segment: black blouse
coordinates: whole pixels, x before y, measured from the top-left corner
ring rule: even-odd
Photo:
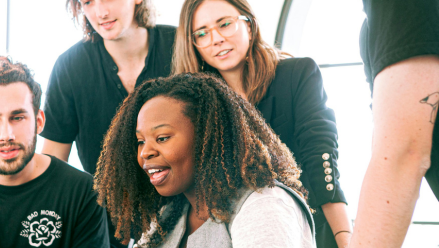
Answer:
[[[289,147],[303,172],[300,179],[309,192],[309,204],[313,209],[329,202],[347,202],[340,187],[337,163],[338,154],[337,131],[334,111],[326,106],[327,97],[323,85],[321,74],[316,63],[311,58],[291,58],[289,59],[281,60],[277,67],[275,76],[264,97],[257,105],[263,116],[283,142]]]

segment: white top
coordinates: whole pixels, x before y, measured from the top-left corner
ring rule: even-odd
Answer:
[[[234,248],[249,247],[309,248],[315,247],[310,227],[305,214],[298,203],[284,190],[279,187],[270,188],[264,187],[260,193],[254,192],[249,196],[236,216],[232,224],[231,231],[232,243]]]
[[[266,187],[256,192],[251,193],[242,205],[235,217],[230,228],[230,234],[225,223],[214,221],[210,218],[192,234],[188,236],[187,245],[188,248],[253,248],[261,247],[280,248],[316,248],[311,229],[305,214],[301,207],[296,201],[288,192],[277,186],[272,188]],[[186,229],[187,214],[189,207],[188,202],[183,209],[183,213],[172,232],[168,233],[164,241],[159,247],[174,248],[178,248]],[[147,236],[155,230],[155,225],[153,225],[147,235],[144,234],[135,247],[145,247],[148,240]]]

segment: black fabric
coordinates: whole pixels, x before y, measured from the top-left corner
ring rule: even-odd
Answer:
[[[326,106],[327,97],[323,87],[322,78],[318,66],[311,58],[293,58],[283,60],[277,66],[275,79],[271,83],[265,96],[257,105],[263,116],[283,142],[287,145],[292,152],[297,162],[301,167],[303,172],[300,179],[309,192],[309,203],[312,208],[318,209],[321,214],[315,217],[317,247],[334,247],[330,241],[322,238],[333,234],[321,210],[320,205],[331,202],[346,202],[344,194],[340,187],[338,179],[340,175],[337,166],[338,151],[337,132],[334,112]],[[330,162],[332,181],[328,182],[324,181],[327,175],[322,164],[326,161]],[[329,154],[329,160],[324,160],[322,156],[325,152]],[[328,183],[334,186],[333,190],[327,190]],[[322,233],[322,226],[331,233]]]
[[[53,247],[63,248],[68,247],[77,248],[81,247],[86,248],[95,247],[109,248],[109,240],[105,210],[96,203],[97,194],[93,190],[93,177],[87,173],[81,172],[55,157],[51,157],[51,163],[45,172],[34,180],[18,186],[0,186],[0,248]]]
[[[102,146],[103,139],[119,106],[128,94],[117,74],[118,70],[116,64],[106,50],[102,40],[93,43],[80,41],[59,57],[53,69],[46,94],[45,112],[46,116],[46,124],[41,136],[53,141],[64,143],[76,142],[78,154],[85,171],[94,174]],[[145,80],[169,75],[170,73],[175,31],[175,27],[159,25],[149,30],[149,49],[144,68],[137,80],[136,87]]]
[[[363,24],[360,36],[360,49],[368,84],[370,84],[371,92],[373,92],[373,82],[377,74],[386,67],[398,62],[412,57],[426,55],[439,55],[439,1],[435,0],[395,0],[391,1],[375,0],[363,0],[364,8],[367,18]],[[431,167],[425,176],[434,193],[439,201],[439,125],[438,120],[436,120],[434,129],[433,140],[433,145],[431,157]]]
[[[316,240],[317,248],[338,248],[333,232],[329,224],[326,219],[322,210],[321,207],[319,207],[315,209],[317,211],[313,215],[315,223],[319,222],[319,225],[315,227],[316,231]]]

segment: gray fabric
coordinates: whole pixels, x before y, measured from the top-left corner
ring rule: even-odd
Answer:
[[[312,216],[307,205],[297,193],[284,185],[276,181],[276,188],[262,188],[259,192],[255,192],[249,189],[243,189],[240,193],[241,197],[232,206],[233,212],[230,223],[219,223],[209,219],[204,224],[188,237],[187,248],[213,248],[264,247],[297,248],[315,248],[315,234]],[[183,209],[182,214],[173,231],[169,233],[160,247],[167,248],[178,248],[181,240],[186,230],[186,224],[189,207],[188,202]],[[142,245],[145,241],[143,236],[136,247],[147,247]]]
[[[311,212],[307,204],[303,198],[299,196],[299,194],[294,191],[290,188],[281,183],[276,180],[275,181],[276,186],[280,187],[285,190],[286,190],[291,196],[292,194],[294,199],[299,201],[300,202],[300,206],[305,213],[311,229],[312,236],[315,237],[315,227],[314,220],[312,216]]]
[[[268,247],[291,248],[311,248],[315,247],[315,240],[311,231],[310,224],[306,217],[305,211],[303,211],[298,200],[294,199],[287,191],[280,187],[269,188],[267,187],[251,194],[244,203],[234,219],[230,229],[233,247]]]
[[[204,224],[188,237],[187,247],[204,247],[231,248],[232,246],[231,240],[225,224],[223,223],[215,223],[209,218]],[[173,231],[167,236],[165,242],[159,247],[168,248],[177,248],[186,230],[187,212],[188,214],[189,204],[186,204],[183,210],[182,216],[177,223]]]
[[[294,191],[290,188],[281,183],[276,180],[275,181],[275,185],[283,189],[291,195],[296,200],[300,201],[300,206],[305,213],[311,229],[312,237],[315,238],[315,225],[313,217],[307,204],[303,198],[301,197]],[[242,206],[247,199],[254,191],[249,189],[246,189],[241,191],[241,193],[242,197],[238,200],[232,208],[234,208],[234,213],[231,217],[230,221],[227,226],[228,228],[233,225],[233,223],[234,219],[239,212]]]

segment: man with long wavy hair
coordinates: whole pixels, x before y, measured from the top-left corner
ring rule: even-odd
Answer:
[[[40,110],[41,94],[41,89],[39,84],[35,82],[29,69],[25,65],[13,62],[7,58],[0,56],[0,213],[0,248],[15,247],[25,248],[29,247],[92,247],[107,248],[109,244],[108,230],[105,210],[96,203],[96,193],[92,191],[93,179],[88,173],[79,171],[53,156],[35,153],[36,137],[44,128],[45,118],[44,112]]]
[[[59,57],[54,67],[49,81],[45,109],[47,117],[47,126],[41,135],[46,138],[43,149],[44,153],[53,155],[67,162],[73,141],[75,141],[82,165],[87,172],[94,174],[103,138],[118,107],[125,97],[139,84],[145,80],[162,76],[167,76],[170,72],[170,68],[175,31],[175,27],[159,25],[155,25],[155,11],[151,0],[115,0],[111,1],[95,0],[67,0],[67,7],[84,30],[84,40],[77,43]],[[119,241],[112,239],[112,244],[119,248]],[[114,233],[110,226],[110,236]]]

